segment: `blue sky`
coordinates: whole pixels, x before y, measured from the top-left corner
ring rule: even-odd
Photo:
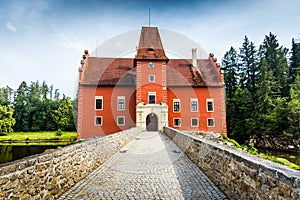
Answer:
[[[147,1],[95,0],[25,0],[12,0],[10,1],[0,1],[0,62],[1,66],[0,79],[0,88],[8,85],[16,89],[23,80],[28,82],[37,80],[41,82],[45,80],[48,84],[52,84],[68,96],[73,97],[73,92],[76,82],[77,72],[82,54],[85,49],[92,51],[96,48],[96,40],[100,44],[117,35],[132,30],[136,30],[148,25],[148,9],[151,8],[151,25],[178,32],[190,38],[199,44],[206,52],[214,52],[219,62],[227,50],[232,46],[236,48],[240,47],[245,35],[258,46],[262,43],[264,36],[270,32],[276,34],[281,45],[290,48],[292,37],[300,38],[300,29],[297,24],[300,18],[300,2],[296,0],[247,0],[211,0],[174,1],[168,0],[164,1],[158,0]]]

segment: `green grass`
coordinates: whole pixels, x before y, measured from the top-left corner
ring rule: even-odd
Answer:
[[[258,151],[254,146],[253,142],[250,139],[250,143],[247,145],[241,145],[233,139],[231,139],[226,136],[222,134],[222,140],[225,141],[233,143],[234,147],[237,149],[239,149],[253,155],[258,155],[263,158],[286,166],[293,169],[300,170],[300,166],[296,164],[292,163],[286,159],[284,158],[273,156],[271,156],[261,153],[258,154]]]
[[[76,139],[77,135],[77,133],[75,132],[62,132],[62,134],[61,136],[57,136],[56,133],[56,131],[44,131],[40,132],[18,132],[8,133],[8,134],[4,136],[0,136],[0,142],[4,140],[45,140],[72,140]]]

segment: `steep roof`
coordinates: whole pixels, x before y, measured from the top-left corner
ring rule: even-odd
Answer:
[[[139,44],[137,52],[136,59],[156,59],[168,60],[168,59],[165,54],[161,40],[157,27],[142,27]]]
[[[133,64],[135,59],[129,58],[106,58],[88,57],[87,59],[86,66],[84,70],[83,77],[81,84],[86,85],[104,85],[108,86],[123,85],[135,85],[135,76],[136,72]],[[219,87],[223,86],[219,75],[214,65],[210,59],[204,59],[198,60],[198,64],[199,68],[192,67],[191,60],[181,59],[170,59],[167,65],[167,86],[202,86],[206,87],[215,86]]]

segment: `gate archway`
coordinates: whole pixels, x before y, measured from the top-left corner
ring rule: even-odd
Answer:
[[[153,113],[149,113],[151,114],[147,115],[146,120],[146,127],[147,131],[157,131],[158,129],[158,120],[157,116]]]

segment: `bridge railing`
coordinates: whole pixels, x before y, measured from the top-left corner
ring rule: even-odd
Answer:
[[[164,127],[164,133],[180,148],[181,148],[190,159],[194,163],[231,199],[300,199],[300,172],[270,161],[264,159],[258,156],[250,155],[222,144],[211,141],[206,139],[202,139],[174,129],[172,128]]]
[[[118,151],[141,132],[140,128],[133,128],[123,131],[102,137],[93,138],[89,140],[81,142],[59,149],[36,155],[12,162],[3,164],[0,165],[0,199],[56,199],[66,191],[97,168]]]

